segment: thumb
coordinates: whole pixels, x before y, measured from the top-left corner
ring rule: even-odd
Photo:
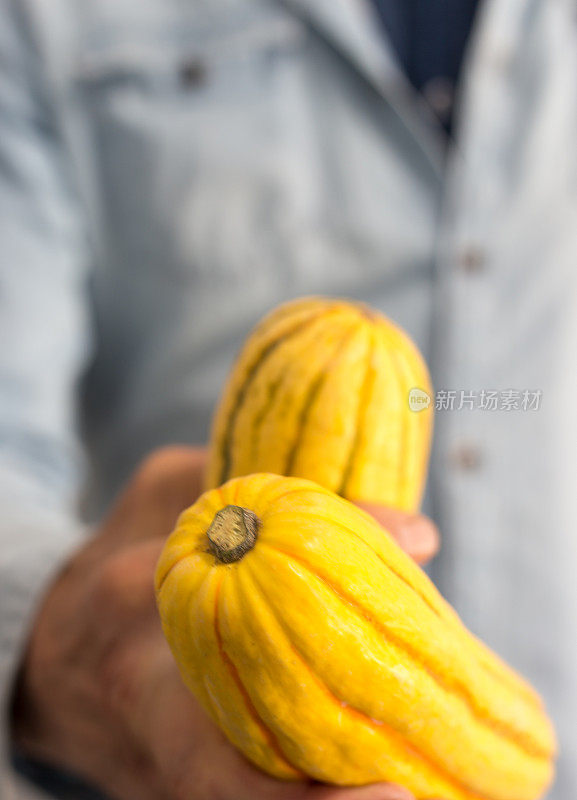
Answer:
[[[103,534],[110,532],[117,540],[120,535],[125,542],[157,537],[166,537],[171,531],[180,513],[197,499],[203,490],[204,473],[207,457],[207,449],[181,446],[170,446],[152,452],[138,467],[116,502],[103,528]]]

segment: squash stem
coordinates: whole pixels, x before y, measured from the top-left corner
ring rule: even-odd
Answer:
[[[207,537],[209,541],[209,549],[221,563],[229,564],[240,560],[249,551],[254,547],[257,537],[257,533],[261,523],[260,519],[251,510],[235,505],[228,505],[217,512],[207,532]]]

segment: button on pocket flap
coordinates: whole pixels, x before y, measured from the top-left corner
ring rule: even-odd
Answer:
[[[87,49],[79,61],[77,73],[82,82],[94,85],[121,82],[132,79],[177,80],[186,86],[201,85],[208,70],[216,72],[231,65],[291,52],[298,49],[305,40],[306,32],[304,25],[287,14],[261,14],[239,22],[231,16],[201,24],[186,24],[182,29],[150,31],[137,40],[128,32],[125,38],[120,32],[117,37],[118,41]]]

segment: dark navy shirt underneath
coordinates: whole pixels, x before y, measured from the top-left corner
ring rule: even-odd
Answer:
[[[438,86],[453,87],[457,84],[463,57],[479,0],[372,0],[385,31],[409,79],[418,91],[426,91],[427,86]],[[447,128],[450,124],[450,107],[445,118],[440,118]]]

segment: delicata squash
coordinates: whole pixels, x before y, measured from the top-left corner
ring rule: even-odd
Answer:
[[[267,316],[249,336],[233,368],[214,418],[206,488],[216,487],[232,477],[263,471],[311,479],[351,500],[375,502],[411,511],[419,506],[426,477],[433,416],[432,404],[411,411],[408,397],[412,389],[423,400],[432,393],[427,367],[418,351],[406,334],[383,315],[365,306],[341,299],[303,298],[282,305]]]
[[[426,576],[372,518],[346,500],[309,480],[254,473],[207,492],[182,514],[165,547],[156,571],[156,591],[163,627],[184,680],[228,738],[258,767],[278,778],[290,780],[307,776],[333,784],[358,785],[385,780],[405,785],[420,800],[534,800],[542,796],[553,775],[554,733],[536,693],[468,631]]]

